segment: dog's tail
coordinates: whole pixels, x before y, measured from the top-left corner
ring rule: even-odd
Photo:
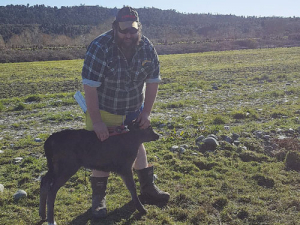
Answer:
[[[39,210],[39,214],[42,220],[45,220],[46,218],[46,204],[49,190],[53,182],[54,174],[54,166],[52,161],[53,155],[53,140],[52,142],[53,137],[50,136],[45,142],[44,145],[44,149],[47,160],[48,172],[42,177],[40,185],[40,199]]]
[[[52,135],[45,141],[44,145],[44,149],[47,160],[47,165],[50,173],[53,173],[54,171],[54,167],[52,159],[53,159],[53,135]]]

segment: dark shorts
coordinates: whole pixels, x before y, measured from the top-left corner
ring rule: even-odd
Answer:
[[[139,110],[136,111],[128,114],[127,116],[126,114],[126,118],[124,122],[124,125],[127,125],[138,117],[142,111],[144,107],[144,105],[143,103]]]

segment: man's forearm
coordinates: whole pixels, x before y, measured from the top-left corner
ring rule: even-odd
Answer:
[[[145,95],[145,99],[143,112],[148,113],[150,115],[153,105],[157,95],[158,89],[158,83],[147,83],[146,86]]]
[[[85,96],[87,108],[89,114],[91,118],[93,124],[100,122],[102,122],[101,116],[99,111],[99,107],[98,98],[97,88],[88,86],[89,85],[84,85]]]

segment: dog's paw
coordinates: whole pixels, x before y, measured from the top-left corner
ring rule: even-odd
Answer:
[[[54,220],[54,223],[48,223],[48,225],[57,225],[57,224]]]

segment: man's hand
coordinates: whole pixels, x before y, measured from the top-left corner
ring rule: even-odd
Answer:
[[[105,123],[101,121],[102,122],[99,122],[93,123],[93,127],[94,131],[99,139],[102,141],[107,140],[105,139],[109,138],[109,132]]]
[[[139,127],[142,129],[145,129],[149,127],[150,125],[150,114],[144,111],[142,111],[140,115],[138,117],[136,121],[139,123]]]

